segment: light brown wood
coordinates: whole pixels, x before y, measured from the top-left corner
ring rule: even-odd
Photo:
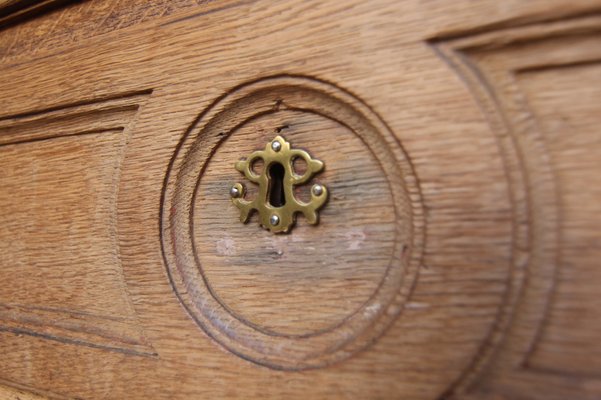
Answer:
[[[0,398],[7,400],[38,400],[45,399],[48,397],[39,396],[28,391],[20,390],[14,387],[6,386],[0,386]]]
[[[0,273],[0,398],[172,399],[219,398],[597,399],[601,396],[599,299],[600,206],[601,2],[588,0],[447,2],[369,2],[303,1],[127,2],[100,0],[75,3],[0,29]],[[290,234],[274,234],[260,227],[255,217],[243,225],[228,192],[233,182],[244,182],[252,199],[258,190],[234,168],[234,164],[278,135],[325,163],[325,170],[295,192],[305,200],[313,183],[325,184],[331,195],[314,227],[300,216]]]

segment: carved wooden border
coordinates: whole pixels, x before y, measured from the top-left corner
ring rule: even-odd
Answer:
[[[243,358],[274,369],[297,370],[322,367],[346,358],[373,343],[402,311],[405,301],[412,290],[420,263],[424,236],[424,227],[421,197],[411,165],[399,142],[389,129],[369,107],[349,93],[329,83],[305,76],[279,75],[243,84],[229,92],[204,111],[183,139],[172,161],[165,185],[162,202],[161,229],[162,248],[171,283],[179,299],[196,322],[207,334],[233,353]],[[257,116],[281,110],[288,109],[321,115],[345,126],[364,141],[367,150],[373,153],[389,183],[394,198],[396,239],[394,249],[385,274],[375,291],[360,308],[351,313],[339,324],[308,335],[285,335],[272,332],[251,323],[227,308],[212,290],[203,273],[202,264],[196,253],[192,225],[196,188],[209,158],[222,141],[244,124]]]
[[[31,305],[0,303],[0,331],[9,332],[78,345],[143,356],[156,356],[155,351],[145,338],[134,315],[130,317],[121,317],[91,313],[84,310],[60,309],[37,305]],[[11,146],[53,140],[60,138],[71,138],[75,140],[82,136],[95,134],[118,133],[125,140],[129,132],[128,127],[151,91],[134,92],[103,99],[53,107],[43,110],[25,111],[19,114],[7,116],[0,116],[0,146]],[[123,154],[121,150],[114,155],[119,162]]]
[[[514,218],[512,269],[508,277],[508,287],[495,324],[469,367],[443,397],[455,395],[460,397],[469,396],[487,370],[503,371],[504,378],[509,380],[527,377],[532,384],[544,384],[550,373],[576,394],[583,390],[569,375],[539,369],[530,365],[529,360],[541,338],[552,302],[560,260],[560,226],[561,214],[554,174],[536,118],[530,109],[518,81],[518,73],[582,64],[601,62],[601,46],[590,46],[590,40],[598,44],[601,30],[601,15],[590,16],[532,25],[449,39],[431,41],[434,50],[465,82],[491,126],[503,155],[510,187]]]

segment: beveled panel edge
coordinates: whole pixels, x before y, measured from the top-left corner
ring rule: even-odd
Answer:
[[[157,353],[146,339],[134,316],[125,318],[97,314],[79,310],[15,304],[0,304],[0,332],[7,332],[93,348],[146,357],[156,357]],[[84,135],[110,133],[128,134],[128,128],[135,119],[139,109],[153,91],[149,89],[113,95],[99,99],[83,100],[62,105],[50,106],[40,110],[26,110],[16,114],[0,117],[0,147],[46,141],[66,137],[75,139]],[[45,134],[43,128],[53,124],[63,129],[61,133]],[[123,152],[117,152],[114,157],[121,157]]]

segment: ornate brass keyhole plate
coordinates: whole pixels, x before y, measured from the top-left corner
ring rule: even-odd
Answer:
[[[292,149],[290,144],[282,136],[277,136],[261,150],[253,152],[250,156],[237,162],[234,166],[239,172],[243,173],[248,180],[259,185],[259,191],[257,197],[253,200],[244,200],[245,190],[244,184],[236,183],[229,189],[233,204],[240,210],[240,221],[246,224],[252,211],[257,211],[259,215],[259,221],[262,226],[274,233],[288,232],[294,224],[297,213],[302,213],[310,224],[317,224],[319,219],[318,210],[326,203],[328,196],[328,191],[325,186],[317,183],[312,186],[310,201],[306,203],[296,198],[294,194],[294,186],[306,183],[316,174],[323,170],[324,162],[312,158],[306,151],[298,149]],[[297,174],[294,167],[294,162],[298,157],[306,163],[306,169],[302,175]],[[260,174],[256,173],[253,169],[253,165],[261,159],[264,167]]]

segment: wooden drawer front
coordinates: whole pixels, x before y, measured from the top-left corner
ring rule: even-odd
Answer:
[[[101,0],[70,3],[0,2],[0,279],[0,398],[223,398],[594,399],[601,396],[598,308],[600,188],[601,22],[598,0],[458,3],[297,1],[133,2]],[[283,203],[266,195],[275,189],[271,165],[253,165],[267,180],[254,182],[235,164],[257,151],[271,152],[274,139],[321,162],[307,181],[292,187],[283,174],[285,201],[301,207],[322,195],[328,198],[313,214],[299,212],[283,234],[273,227],[284,222]],[[256,210],[245,223],[241,202],[258,198],[277,219]],[[288,160],[284,171],[303,171],[310,166]]]

